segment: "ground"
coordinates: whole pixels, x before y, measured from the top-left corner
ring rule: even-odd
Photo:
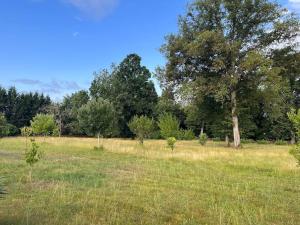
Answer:
[[[0,201],[0,225],[24,224],[33,225],[41,224],[45,225],[52,224],[58,225],[75,224],[81,225],[112,224],[126,225],[145,224],[154,225],[165,224],[184,225],[215,224],[245,225],[249,224],[262,225],[300,225],[300,171],[294,158],[288,154],[290,146],[247,144],[240,150],[228,149],[223,142],[209,142],[206,147],[201,146],[195,141],[182,141],[177,143],[173,155],[164,141],[145,141],[144,148],[133,140],[107,139],[102,141],[105,151],[93,150],[98,140],[85,138],[38,138],[37,142],[44,153],[44,158],[33,167],[32,182],[28,179],[29,167],[24,160],[25,138],[8,138],[0,140],[0,176],[5,177],[5,184],[9,194]]]

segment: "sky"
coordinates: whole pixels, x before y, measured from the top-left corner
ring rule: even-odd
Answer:
[[[36,91],[49,95],[54,101],[61,101],[65,95],[83,89],[88,89],[93,78],[93,73],[105,68],[109,68],[112,63],[120,63],[129,53],[138,53],[142,58],[142,64],[148,67],[153,73],[156,66],[164,65],[165,60],[159,49],[164,42],[164,38],[167,34],[177,32],[178,16],[184,14],[189,0],[1,0],[0,15],[0,85],[6,87],[14,86],[21,92]],[[296,13],[300,14],[300,0],[283,0],[278,2]],[[159,93],[158,85],[156,84],[157,89]]]

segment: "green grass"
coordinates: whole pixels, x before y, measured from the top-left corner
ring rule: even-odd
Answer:
[[[93,150],[97,143],[97,139],[61,138],[47,138],[45,143],[42,138],[37,140],[45,154],[44,159],[35,165],[31,184],[27,179],[29,169],[24,160],[25,139],[21,138],[8,138],[0,140],[0,175],[5,177],[6,188],[9,193],[0,202],[0,225],[25,224],[33,225],[42,224],[57,224],[61,225],[74,224],[82,225],[99,224],[147,224],[151,225],[168,224],[193,225],[206,224],[277,225],[300,225],[300,171],[293,157],[288,152],[291,146],[244,144],[240,151],[224,147],[226,143],[218,142],[209,142],[206,146],[202,146],[196,141],[178,141],[173,155],[164,141],[146,141],[144,148],[135,141],[114,139],[102,141],[106,150],[101,151]]]

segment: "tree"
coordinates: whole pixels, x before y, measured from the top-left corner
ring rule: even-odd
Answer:
[[[176,141],[177,141],[175,137],[170,137],[167,139],[167,143],[170,148],[171,148],[172,152],[173,153],[175,146]]]
[[[78,112],[78,118],[80,127],[89,135],[97,135],[98,139],[98,147],[100,148],[100,135],[108,136],[112,136],[116,131],[116,113],[113,104],[106,100],[99,98],[98,99],[94,99],[90,101],[85,105],[80,108]]]
[[[8,135],[9,133],[8,127],[7,126],[7,122],[5,117],[1,112],[0,114],[0,138],[1,138]]]
[[[168,114],[168,113],[160,116],[158,123],[159,129],[160,127],[161,136],[166,139],[170,137],[177,137],[179,132],[179,122],[172,114]]]
[[[297,136],[299,139],[300,135],[300,110],[296,111],[295,109],[292,109],[291,112],[288,113],[288,116],[290,120],[293,124],[297,132]],[[299,167],[300,165],[300,144],[298,143],[296,147],[295,147],[289,152],[297,159]]]
[[[43,154],[39,149],[39,147],[37,143],[36,143],[34,139],[31,139],[31,146],[30,150],[28,150],[26,149],[25,155],[25,159],[26,163],[30,166],[29,177],[30,183],[32,179],[32,168],[34,164],[35,164],[42,158]]]
[[[180,18],[178,35],[169,35],[162,49],[167,59],[167,63],[165,73],[166,79],[178,88],[188,85],[193,92],[193,97],[204,96],[211,96],[217,101],[230,108],[233,131],[234,143],[235,148],[240,146],[240,135],[239,122],[240,108],[249,105],[249,100],[255,97],[263,98],[273,108],[279,108],[280,103],[281,85],[280,69],[274,66],[271,59],[267,53],[280,44],[289,44],[296,36],[299,29],[299,20],[275,3],[267,0],[245,1],[219,0],[195,0],[190,6],[186,16]]]
[[[20,93],[13,87],[7,90],[0,87],[0,113],[5,113],[6,117],[8,123],[15,126],[19,128],[30,125],[30,122],[34,116],[38,113],[44,113],[45,108],[50,105],[51,101],[49,97],[42,94],[34,93]]]
[[[137,136],[141,144],[143,144],[144,140],[144,138],[149,137],[149,136],[154,129],[154,125],[153,120],[145,116],[134,116],[133,118],[128,125],[128,126],[133,133]]]
[[[129,54],[118,66],[112,66],[111,71],[105,70],[96,75],[94,80],[90,88],[90,91],[92,98],[96,98],[100,97],[109,101],[113,104],[118,114],[118,121],[121,137],[130,137],[132,134],[128,126],[129,121],[136,115],[140,116],[144,115],[149,117],[153,117],[154,111],[157,101],[157,94],[155,90],[154,83],[150,80],[151,76],[150,72],[146,67],[141,65],[141,57],[135,54]]]
[[[49,114],[37,114],[33,119],[31,122],[31,124],[32,132],[37,135],[42,135],[44,136],[51,135],[58,129],[54,119],[54,116]]]
[[[61,127],[61,130],[62,134],[69,135],[83,135],[84,131],[80,128],[78,118],[78,112],[80,108],[84,105],[88,103],[89,99],[89,95],[87,91],[82,90],[75,93],[70,96],[65,96],[63,102],[58,106],[54,107],[54,114],[59,125],[60,123]]]

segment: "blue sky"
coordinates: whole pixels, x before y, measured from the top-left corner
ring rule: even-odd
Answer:
[[[39,91],[49,95],[55,100],[61,100],[64,95],[80,89],[87,89],[93,77],[93,72],[108,67],[113,63],[119,63],[128,53],[138,53],[143,59],[143,64],[153,71],[156,66],[164,64],[164,59],[158,49],[163,44],[165,35],[171,32],[177,32],[177,16],[184,13],[188,0],[2,0],[0,10],[0,85],[6,87],[13,86],[22,91]],[[296,12],[300,13],[300,0],[283,0],[281,4]]]

